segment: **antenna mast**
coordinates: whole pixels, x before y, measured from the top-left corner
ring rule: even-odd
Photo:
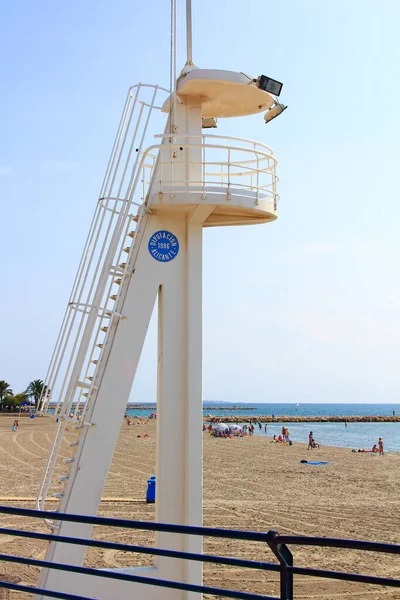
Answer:
[[[191,0],[186,0],[186,33],[187,55],[186,66],[193,66],[192,49],[192,5]]]

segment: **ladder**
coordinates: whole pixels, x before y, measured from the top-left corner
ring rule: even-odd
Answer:
[[[149,124],[152,117],[161,116],[165,124],[166,115],[160,113],[169,92],[158,86],[139,84],[129,89],[95,212],[63,321],[45,380],[44,396],[39,400],[39,414],[50,415],[54,409],[57,425],[37,496],[37,508],[43,511],[49,494],[61,502],[65,497],[68,480],[73,480],[78,457],[88,430],[92,425],[90,419],[118,323],[123,318],[122,309],[130,278],[134,272],[136,258],[147,222],[151,200],[150,186],[158,158],[158,146],[152,146],[153,152],[149,151]],[[45,520],[53,530],[56,526],[54,522]],[[56,398],[55,406],[51,398]]]

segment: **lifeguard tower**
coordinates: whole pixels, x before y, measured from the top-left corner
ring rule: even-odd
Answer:
[[[157,482],[156,521],[190,525],[202,525],[202,229],[206,227],[263,224],[277,219],[276,160],[271,149],[263,143],[213,134],[218,119],[266,113],[267,122],[286,108],[278,102],[281,84],[264,76],[252,78],[242,73],[193,67],[191,48],[191,6],[187,1],[187,62],[180,76],[176,78],[176,52],[172,50],[172,90],[140,83],[129,90],[90,231],[46,379],[48,392],[39,409],[49,415],[49,403],[55,401],[58,426],[38,494],[38,508],[44,509],[47,496],[59,497],[59,512],[96,515],[154,306],[158,302]],[[40,587],[103,599],[124,600],[129,598],[179,600],[197,595],[179,591],[131,584],[44,570]],[[159,557],[152,568],[140,569],[144,575],[201,584],[201,563]],[[86,548],[50,542],[45,560],[82,565]],[[160,533],[156,544],[166,548],[201,553],[200,538]],[[91,525],[47,521],[57,535],[90,537]],[[70,445],[70,456],[59,459],[67,425],[75,430],[76,438]],[[170,435],[177,428],[183,435]]]

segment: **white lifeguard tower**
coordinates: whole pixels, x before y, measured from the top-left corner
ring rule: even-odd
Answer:
[[[187,63],[171,90],[142,84],[130,87],[85,248],[46,379],[48,394],[42,400],[40,411],[47,415],[50,401],[57,402],[58,427],[38,494],[38,508],[44,509],[47,496],[58,496],[60,512],[96,515],[155,303],[158,300],[157,484],[156,521],[178,524],[202,526],[202,227],[265,224],[277,218],[276,160],[271,149],[260,142],[211,134],[218,118],[233,118],[267,112],[266,121],[285,109],[276,99],[282,85],[263,76],[253,79],[241,73],[193,67],[191,55],[191,9],[187,0]],[[46,570],[42,571],[40,587],[107,600],[147,599],[184,600],[197,594]],[[147,576],[201,584],[202,564],[159,557],[153,567],[139,570]],[[82,565],[86,548],[50,542],[45,560]],[[159,547],[201,553],[201,538],[160,533],[156,541]],[[58,535],[90,537],[91,525],[48,522]],[[64,473],[59,475],[60,451],[67,425],[78,433],[75,441],[71,443],[71,456],[63,459]],[[150,137],[164,120],[164,133]],[[170,435],[176,428],[191,435]]]

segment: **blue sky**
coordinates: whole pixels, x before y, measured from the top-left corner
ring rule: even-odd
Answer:
[[[197,66],[242,71],[256,76],[263,72],[285,83],[281,98],[290,108],[266,127],[261,116],[219,122],[219,133],[257,139],[272,146],[279,160],[280,215],[276,223],[260,226],[205,230],[204,240],[204,399],[261,402],[400,402],[399,349],[400,344],[399,207],[397,181],[400,131],[398,113],[400,103],[398,26],[400,6],[396,0],[287,0],[283,2],[220,0],[193,0],[195,62]],[[0,378],[9,381],[17,393],[33,378],[44,378],[81,253],[128,87],[139,81],[169,86],[169,1],[138,2],[124,0],[19,1],[3,4],[0,22],[0,44],[2,68],[0,170],[1,223],[0,250],[2,272]],[[152,323],[131,398],[137,401],[155,400],[155,327]],[[183,0],[179,0],[180,67],[184,62]]]

